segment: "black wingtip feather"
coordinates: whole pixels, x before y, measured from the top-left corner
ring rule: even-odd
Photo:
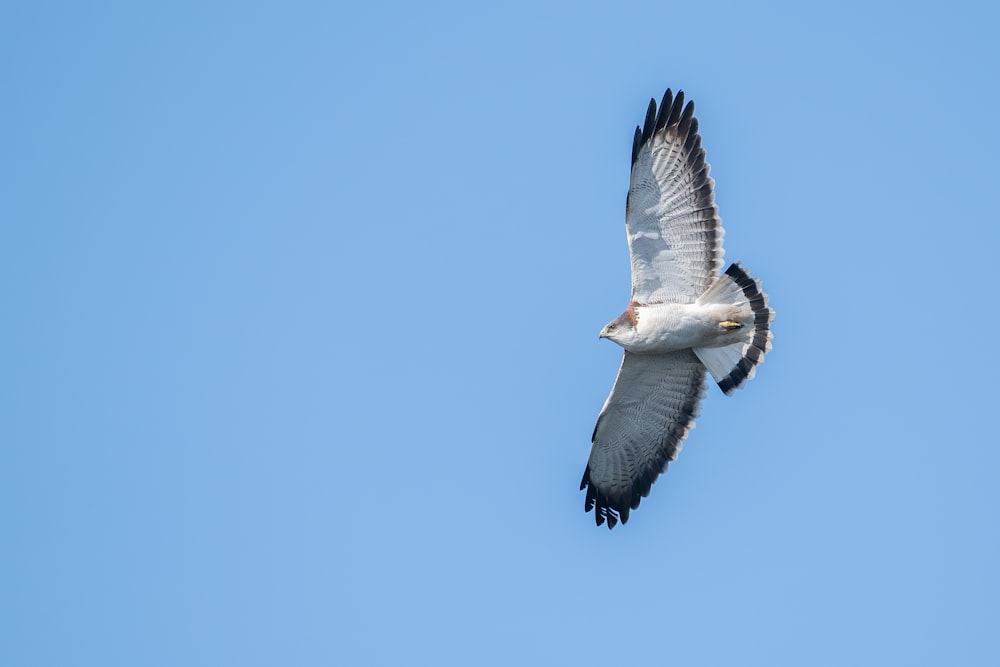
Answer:
[[[672,102],[672,91],[668,87],[661,101],[655,127],[656,131],[663,129],[667,123]]]
[[[651,98],[647,110],[643,126],[642,135],[642,142],[645,143],[652,136],[655,129],[657,108],[656,105],[656,100]]]
[[[642,136],[642,130],[638,125],[635,130],[632,152],[632,164],[634,164],[637,159],[643,143]]]
[[[677,134],[682,137],[687,137],[694,120],[694,102],[688,102],[679,120]]]
[[[670,115],[666,124],[668,127],[676,125],[681,116],[685,97],[683,91],[678,91],[670,110]]]
[[[698,122],[694,115],[694,103],[689,101],[685,104],[684,92],[679,90],[675,96],[669,87],[657,107],[656,99],[650,99],[643,125],[637,127],[634,137],[632,153],[632,165],[636,162],[643,146],[656,134],[662,131],[672,132],[684,141],[685,149],[689,152],[697,151],[700,145],[700,138],[698,134]]]
[[[615,527],[620,520],[623,525],[628,519],[629,507],[619,498],[611,498],[602,493],[590,479],[589,465],[585,470],[581,484],[581,490],[586,489],[585,506],[585,512],[595,511],[596,526],[600,526],[607,522],[609,529]]]

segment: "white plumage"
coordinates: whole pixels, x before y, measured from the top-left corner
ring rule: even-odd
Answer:
[[[600,333],[626,349],[618,377],[595,425],[592,450],[580,487],[586,490],[585,510],[595,510],[597,525],[625,523],[660,473],[675,459],[698,414],[706,368],[727,395],[751,378],[771,347],[770,323],[775,315],[759,285],[736,262],[721,275],[723,230],[714,201],[713,185],[690,101],[685,107],[682,91],[674,98],[668,88],[659,108],[651,99],[643,127],[637,127],[633,144],[631,177],[626,209],[626,228],[632,268],[632,298],[627,310]]]

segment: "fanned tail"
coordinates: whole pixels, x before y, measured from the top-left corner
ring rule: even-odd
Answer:
[[[754,377],[757,366],[763,363],[766,353],[771,350],[773,337],[770,328],[776,314],[768,305],[768,296],[761,290],[760,281],[752,278],[736,261],[696,300],[698,304],[719,303],[749,307],[753,316],[753,325],[745,340],[722,347],[708,348],[695,348],[694,352],[706,367],[724,393],[730,395]]]

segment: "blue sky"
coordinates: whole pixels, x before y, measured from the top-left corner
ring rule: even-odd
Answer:
[[[0,383],[0,663],[12,665],[327,665],[470,664],[996,665],[1000,599],[996,411],[995,294],[998,17],[989,3],[668,3],[282,3],[14,3],[0,7],[0,300],[4,313]],[[633,128],[668,85],[694,98],[726,228],[726,254],[760,276],[777,312],[774,351],[749,387],[728,399],[712,386],[683,453],[623,528],[597,529],[578,489],[595,419],[616,373],[621,351],[596,333],[628,303],[629,271],[622,222]]]

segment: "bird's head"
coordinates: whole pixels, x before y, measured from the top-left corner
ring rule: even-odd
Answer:
[[[636,327],[637,319],[634,311],[631,307],[617,318],[606,325],[599,334],[599,338],[606,338],[624,347],[636,336]]]

